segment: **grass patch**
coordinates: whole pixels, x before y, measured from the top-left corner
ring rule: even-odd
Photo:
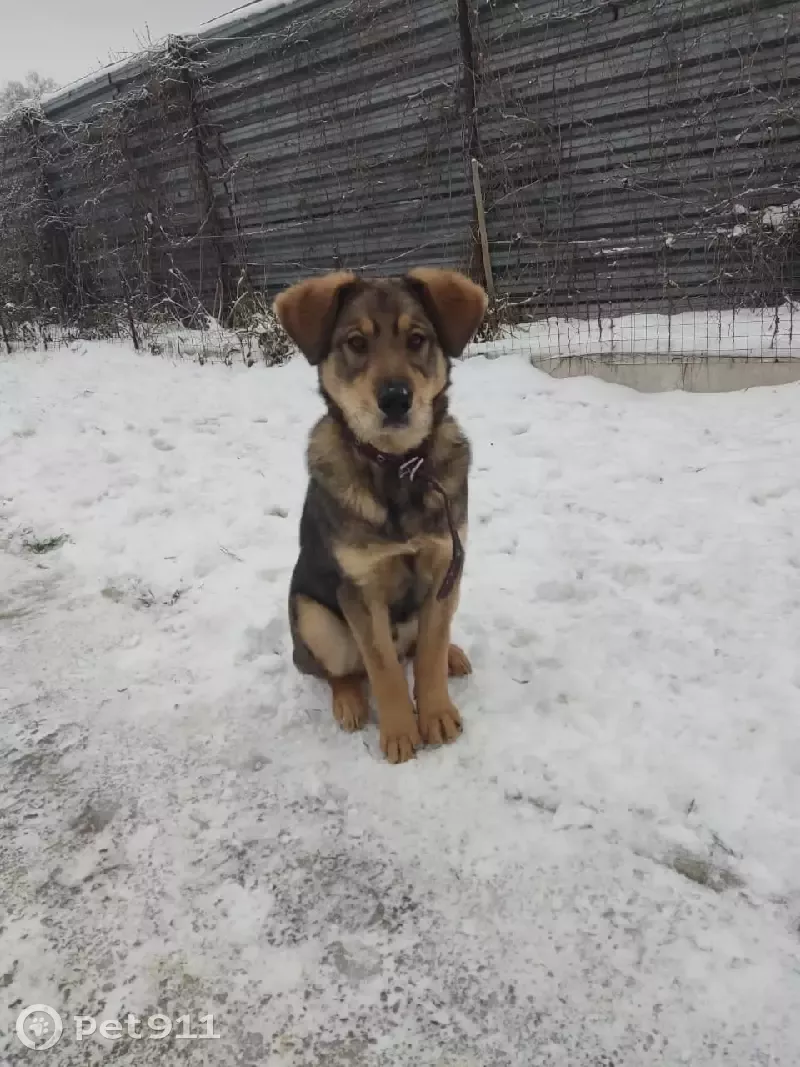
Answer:
[[[137,608],[144,608],[148,609],[158,605],[169,607],[173,606],[177,603],[187,590],[183,588],[178,588],[165,596],[157,597],[152,590],[138,582],[133,582],[121,587],[112,584],[108,585],[101,590],[101,596],[115,603],[128,603]]]
[[[688,880],[719,893],[731,888],[741,888],[744,883],[742,879],[732,870],[709,859],[682,850],[672,855],[667,862],[667,865]]]
[[[0,622],[7,621],[12,621],[16,619],[21,618],[31,613],[31,609],[28,607],[21,607],[4,610],[0,610]]]
[[[23,541],[23,548],[28,552],[35,555],[43,555],[59,548],[69,541],[69,537],[65,533],[47,538],[38,538],[31,536],[26,537]]]

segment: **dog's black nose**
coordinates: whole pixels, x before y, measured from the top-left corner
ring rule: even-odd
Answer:
[[[412,404],[412,395],[409,383],[402,379],[389,379],[380,384],[377,391],[377,400],[379,408],[389,422],[400,422],[406,420]]]

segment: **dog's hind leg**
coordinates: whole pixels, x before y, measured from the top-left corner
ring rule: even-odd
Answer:
[[[463,677],[472,674],[472,665],[466,653],[458,646],[450,643],[447,654],[448,675],[451,677]],[[409,647],[403,651],[403,658],[410,660],[414,660],[416,653],[416,641]]]
[[[369,707],[365,690],[365,678],[354,675],[350,675],[339,678],[329,678],[332,694],[332,706],[334,718],[345,731],[352,732],[362,729],[368,720]]]
[[[366,693],[363,662],[348,625],[318,602],[304,596],[297,596],[292,607],[295,641],[301,643],[301,655],[306,650],[312,658],[314,669],[310,672],[323,676],[331,686],[333,715],[341,727],[349,732],[361,729],[368,722],[369,706]]]
[[[450,644],[447,655],[448,673],[450,677],[462,677],[472,673],[472,665],[466,653],[457,645]]]

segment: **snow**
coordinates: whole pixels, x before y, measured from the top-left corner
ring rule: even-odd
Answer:
[[[800,385],[717,395],[639,394],[590,379],[553,380],[520,357],[472,358],[455,369],[454,406],[474,442],[469,558],[454,636],[472,656],[475,673],[451,687],[467,725],[460,741],[393,768],[380,758],[375,723],[356,738],[337,730],[322,685],[296,675],[289,657],[285,601],[304,487],[303,440],[320,407],[311,370],[300,359],[272,369],[176,362],[89,343],[66,351],[15,355],[0,361],[0,757],[0,1063],[28,1063],[12,1035],[14,1018],[24,1004],[49,1003],[64,1015],[213,1014],[220,1041],[192,1043],[191,1062],[218,1066],[615,1067],[794,1064],[800,1041],[800,668],[796,652],[800,627]],[[188,1053],[173,1042],[77,1040],[68,1026],[52,1063],[162,1064]]]
[[[800,197],[789,204],[784,205],[770,206],[762,211],[760,217],[762,225],[780,232],[787,232],[800,221]]]
[[[490,357],[511,352],[530,356],[537,365],[571,357],[601,358],[614,363],[643,363],[704,358],[721,359],[744,359],[768,361],[800,359],[799,321],[797,306],[788,301],[778,307],[731,310],[686,312],[669,315],[646,313],[592,319],[585,317],[551,317],[516,327],[510,338],[474,346],[474,352]]]
[[[203,38],[209,38],[216,39],[220,30],[229,28],[245,19],[249,19],[276,8],[289,6],[295,0],[247,0],[228,11],[204,23],[202,31],[197,35]]]
[[[800,225],[800,197],[787,204],[772,205],[752,210],[737,202],[733,206],[734,214],[742,221],[730,228],[720,228],[716,231],[722,236],[728,236],[738,239],[749,237],[763,242],[766,231],[774,231],[775,236],[788,236]]]

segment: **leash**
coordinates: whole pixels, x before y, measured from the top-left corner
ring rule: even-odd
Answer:
[[[427,460],[424,452],[420,451],[398,455],[382,452],[370,444],[355,439],[356,449],[367,459],[384,469],[392,471],[401,481],[405,480],[411,483],[418,481],[439,495],[442,501],[452,544],[452,553],[451,560],[436,598],[441,601],[449,596],[463,569],[465,556],[464,549],[453,518],[450,500],[444,487],[425,470]]]

